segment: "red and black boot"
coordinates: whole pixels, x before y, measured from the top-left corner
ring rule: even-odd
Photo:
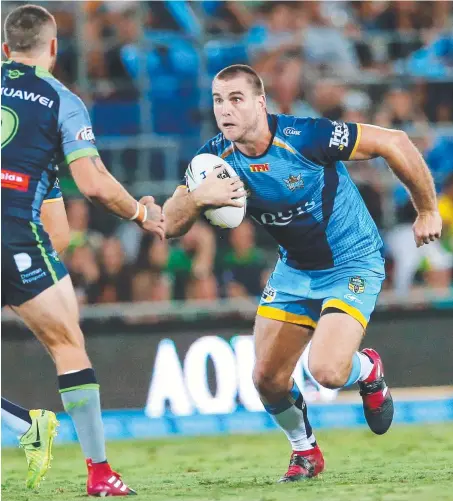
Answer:
[[[294,482],[311,478],[316,476],[324,470],[324,459],[321,451],[317,445],[314,448],[306,451],[293,451],[290,461],[288,469],[284,476],[279,479],[278,483],[290,482]]]
[[[369,358],[374,364],[370,374],[365,380],[358,383],[360,388],[360,395],[362,395],[364,412],[366,420],[371,430],[376,434],[381,435],[387,432],[391,425],[394,414],[394,408],[392,396],[384,379],[383,363],[378,353],[374,349],[366,348],[361,352]]]

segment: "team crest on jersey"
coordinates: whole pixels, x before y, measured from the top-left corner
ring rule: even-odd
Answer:
[[[250,164],[250,171],[253,172],[269,172],[270,170],[270,168],[269,163],[264,163],[260,164]]]
[[[26,74],[16,69],[14,70],[8,70],[8,78],[11,79],[17,79]]]
[[[276,294],[276,290],[268,284],[267,284],[264,289],[263,293],[262,294],[262,298],[264,302],[271,303],[275,298]]]
[[[295,176],[296,175],[291,175],[287,178],[289,179],[284,179],[284,181],[287,187],[290,191],[295,191],[296,189],[300,189],[304,187],[304,182],[302,177],[300,173],[299,175]]]
[[[365,288],[365,280],[358,276],[354,276],[356,277],[350,277],[348,287],[350,291],[356,294],[360,294],[364,292]]]

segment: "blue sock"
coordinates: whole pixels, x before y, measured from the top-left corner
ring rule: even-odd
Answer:
[[[346,382],[343,387],[347,387],[352,385],[356,383],[359,379],[361,374],[362,367],[360,359],[359,354],[357,351],[353,356],[352,365],[351,371],[347,381]]]

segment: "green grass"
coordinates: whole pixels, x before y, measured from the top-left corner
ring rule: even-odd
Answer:
[[[289,448],[284,434],[246,435],[110,443],[108,449],[110,462],[138,492],[137,500],[148,501],[204,500],[239,501],[453,501],[453,423],[440,425],[412,426],[394,426],[385,436],[377,437],[367,430],[339,430],[318,432],[317,437],[326,458],[326,470],[320,478],[294,484],[274,483],[285,470],[289,459]],[[53,466],[38,493],[29,493],[24,489],[25,461],[21,450],[7,449],[2,452],[2,501],[24,501],[33,500],[66,501],[84,499],[85,467],[78,446],[55,446]]]

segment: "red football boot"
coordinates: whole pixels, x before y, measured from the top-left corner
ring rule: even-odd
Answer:
[[[394,411],[393,399],[384,379],[383,363],[378,353],[372,349],[366,348],[361,352],[370,358],[374,365],[370,374],[365,380],[358,383],[360,388],[360,394],[363,400],[363,405],[365,417],[370,428],[374,433],[380,435],[386,433],[392,423]]]
[[[284,476],[279,479],[278,483],[289,482],[293,482],[310,478],[315,477],[324,470],[324,459],[321,451],[317,445],[314,448],[306,451],[293,451],[290,461],[288,470]]]
[[[114,496],[119,496],[136,495],[136,492],[123,483],[119,474],[113,471],[108,463],[92,463],[91,459],[86,460],[88,470],[87,491],[88,495],[101,497]]]

